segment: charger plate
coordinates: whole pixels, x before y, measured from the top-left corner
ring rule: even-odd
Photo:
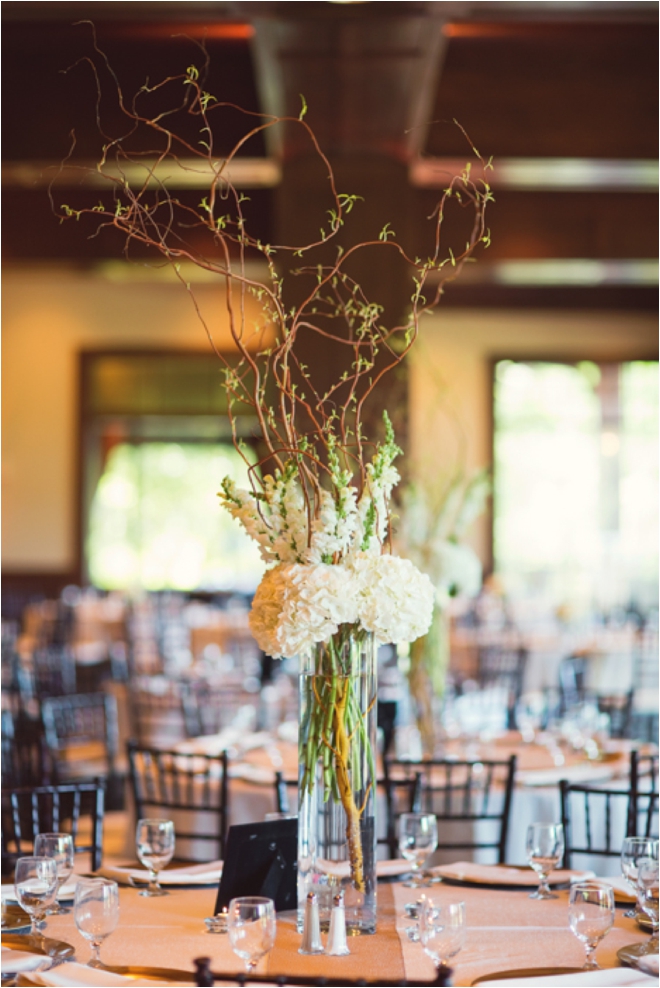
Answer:
[[[509,890],[526,889],[533,892],[538,886],[539,878],[528,865],[498,865],[480,866],[470,875],[470,862],[466,862],[464,872],[455,865],[438,865],[428,870],[437,878],[441,878],[447,885],[485,887],[497,890]],[[557,869],[548,877],[548,884],[555,887],[569,884],[571,878],[586,877],[592,876],[591,872],[578,872],[567,869]]]
[[[59,960],[65,959],[74,956],[75,948],[69,943],[47,937],[40,938],[38,944],[31,935],[7,934],[2,931],[2,946],[31,953],[43,955]]]
[[[194,986],[195,982],[195,972],[174,969],[145,966],[123,965],[113,966],[107,965],[107,971],[135,980],[146,980],[163,981]]]
[[[13,933],[31,926],[30,916],[19,906],[14,904],[8,904],[4,906],[2,924],[2,934],[9,933]]]
[[[638,962],[639,958],[649,953],[657,953],[657,950],[653,951],[648,950],[649,940],[638,943],[631,944],[617,950],[617,956],[621,963],[635,968],[639,967]]]
[[[538,968],[520,969],[490,973],[479,977],[470,984],[475,986],[486,982],[500,980],[508,980],[537,977],[545,977],[566,975],[580,972],[582,969],[578,967],[547,967],[543,968]]]

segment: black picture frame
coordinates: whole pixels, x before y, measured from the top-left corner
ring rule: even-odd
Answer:
[[[233,826],[229,829],[222,873],[219,884],[215,910],[216,914],[228,906],[231,899],[239,896],[262,895],[274,900],[276,912],[297,909],[297,844],[298,822],[294,817]]]

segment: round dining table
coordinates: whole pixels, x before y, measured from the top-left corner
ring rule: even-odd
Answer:
[[[568,923],[568,890],[559,889],[554,900],[534,900],[529,897],[530,888],[504,889],[500,887],[456,885],[443,881],[422,891],[439,903],[465,902],[467,928],[464,945],[452,961],[454,986],[468,986],[485,977],[507,971],[580,969],[584,961],[584,947],[570,931]],[[208,933],[203,919],[213,916],[217,887],[171,888],[167,896],[145,899],[133,887],[121,886],[119,927],[104,941],[100,954],[107,965],[167,969],[190,973],[193,985],[194,958],[209,957],[217,984],[223,984],[220,975],[241,973],[244,964],[233,952],[227,934]],[[364,978],[373,983],[403,979],[420,986],[434,978],[434,966],[419,942],[413,942],[406,931],[412,924],[403,907],[419,894],[398,880],[378,883],[378,927],[375,935],[349,938],[349,956],[300,955],[301,935],[297,930],[295,913],[278,913],[276,943],[269,956],[260,962],[255,974],[268,977],[287,975],[349,979]],[[602,968],[617,968],[619,949],[649,939],[633,919],[626,918],[623,906],[617,906],[614,926],[597,949],[596,956]],[[45,935],[73,944],[78,962],[87,963],[90,947],[76,931],[73,914],[49,916]]]

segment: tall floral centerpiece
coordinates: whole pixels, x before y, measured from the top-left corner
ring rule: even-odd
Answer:
[[[399,453],[387,413],[380,440],[364,435],[365,404],[374,399],[384,375],[401,363],[415,341],[420,315],[438,303],[446,281],[456,276],[477,245],[489,243],[483,212],[492,194],[483,178],[472,180],[469,167],[448,181],[434,216],[430,257],[409,257],[387,224],[372,240],[350,245],[343,226],[360,197],[337,190],[331,167],[306,120],[304,99],[299,116],[278,118],[248,113],[204,90],[205,64],[156,83],[147,82],[131,100],[125,99],[116,76],[111,77],[121,123],[116,135],[102,132],[102,157],[93,172],[95,189],[106,182],[110,193],[81,209],[61,202],[56,181],[50,193],[58,217],[93,223],[95,233],[107,225],[124,234],[126,255],[145,244],[166,259],[190,296],[210,342],[221,363],[234,442],[248,464],[249,488],[240,490],[228,477],[222,483],[220,500],[258,544],[268,567],[254,597],[250,621],[257,643],[272,657],[299,657],[301,668],[299,754],[299,901],[314,887],[322,898],[322,920],[327,917],[328,895],[341,884],[345,889],[347,926],[352,933],[375,931],[375,711],[377,696],[375,649],[382,642],[411,641],[427,631],[433,612],[433,587],[413,563],[391,553],[389,500],[399,477],[394,461]],[[246,197],[231,180],[237,155],[247,142],[273,127],[299,127],[327,173],[326,202],[319,202],[320,232],[310,244],[268,244],[251,234],[245,211]],[[351,273],[356,253],[367,250],[377,266],[377,251],[395,251],[411,273],[411,303],[399,324],[385,319],[382,306],[368,297]],[[233,352],[217,343],[214,325],[202,312],[186,274],[191,263],[216,277],[225,297]],[[302,344],[312,339],[337,348],[339,372],[335,384],[325,386],[302,354]],[[444,211],[454,202],[468,219],[453,249],[441,236]],[[236,114],[244,114],[246,132],[231,150],[218,154],[228,113],[235,128]],[[194,200],[174,190],[180,172],[206,177],[206,190]],[[94,42],[95,81],[107,77],[108,61]],[[243,424],[248,416],[257,425],[247,443]],[[255,301],[262,307],[259,320],[246,316]],[[99,92],[99,128],[108,94]],[[286,293],[290,277],[298,279],[299,293]],[[74,148],[62,169],[76,168]],[[254,259],[261,262],[262,275],[254,277]]]
[[[482,566],[478,556],[464,540],[469,527],[483,511],[490,488],[490,480],[487,471],[480,470],[468,475],[461,471],[449,479],[429,478],[408,484],[403,493],[398,544],[430,579],[434,588],[433,614],[429,629],[411,644],[408,679],[424,753],[433,757],[437,739],[435,700],[443,697],[450,660],[450,600],[458,595],[474,596],[480,592],[482,581]]]

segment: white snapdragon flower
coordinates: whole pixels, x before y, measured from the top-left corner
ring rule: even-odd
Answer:
[[[238,520],[250,537],[256,541],[260,548],[260,553],[263,559],[268,562],[272,560],[272,532],[260,514],[256,498],[249,492],[236,486],[232,478],[226,477],[223,482],[223,488],[219,495],[222,502],[232,516]]]

